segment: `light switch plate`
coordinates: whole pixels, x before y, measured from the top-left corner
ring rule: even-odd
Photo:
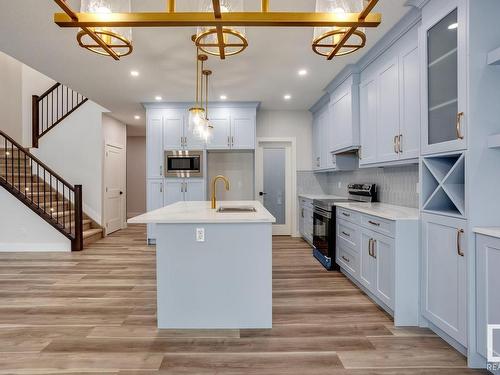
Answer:
[[[205,229],[203,228],[196,228],[196,241],[199,242],[204,242],[205,240]]]

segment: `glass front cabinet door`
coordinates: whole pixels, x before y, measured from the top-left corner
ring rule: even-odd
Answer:
[[[465,110],[466,62],[465,37],[465,7],[461,6],[461,0],[453,1],[438,1],[434,0],[423,14],[422,41],[425,45],[423,49],[423,83],[422,87],[427,88],[424,92],[422,124],[422,154],[428,154],[453,151],[466,149],[467,117]]]

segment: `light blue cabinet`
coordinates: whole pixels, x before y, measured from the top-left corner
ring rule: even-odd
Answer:
[[[217,108],[210,111],[209,115],[211,123],[213,126],[213,137],[207,145],[207,149],[212,150],[226,150],[230,149],[239,150],[251,150],[255,149],[256,130],[256,111],[252,108]]]
[[[417,163],[420,152],[420,75],[418,37],[418,29],[415,25],[392,46],[364,69],[361,74],[360,93],[360,166],[387,165],[411,163]]]
[[[187,179],[172,179],[168,178],[165,180],[164,199],[164,204],[168,205],[182,201],[205,201],[205,181],[202,179],[191,178]]]
[[[330,121],[330,129],[328,141],[329,142],[328,149],[329,153],[336,153],[359,148],[359,74],[351,74],[348,78],[333,91],[330,97],[329,111]]]
[[[146,142],[147,154],[147,178],[162,178],[164,173],[163,162],[163,154],[164,156],[163,147],[163,119],[161,111],[154,110],[148,113]]]
[[[422,254],[423,258],[422,281],[422,308],[424,317],[441,330],[465,347],[467,346],[467,311],[466,307],[467,287],[467,242],[463,236],[467,231],[467,220],[430,214],[422,214]]]
[[[152,211],[164,207],[164,179],[149,179],[146,186],[147,192],[147,212]],[[147,234],[148,242],[156,239],[156,230],[155,224],[147,224]]]
[[[467,78],[466,63],[467,59],[466,40],[467,21],[466,14],[466,7],[462,0],[447,0],[432,4],[428,7],[429,11],[424,10],[421,30],[423,46],[422,51],[422,82],[424,102],[422,108],[422,153],[426,154],[464,150],[467,146],[466,82]]]
[[[476,305],[477,323],[476,327],[477,333],[477,350],[483,357],[487,358],[487,330],[488,325],[500,325],[500,238],[477,234],[476,237],[476,284],[477,296]],[[500,356],[500,329],[492,330],[493,355]]]

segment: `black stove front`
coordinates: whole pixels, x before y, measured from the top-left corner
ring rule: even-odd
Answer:
[[[339,270],[340,268],[336,263],[336,214],[335,203],[351,201],[364,202],[372,202],[376,201],[376,184],[349,184],[348,187],[349,198],[344,198],[317,200],[313,201],[314,210],[313,211],[313,255],[327,270]]]

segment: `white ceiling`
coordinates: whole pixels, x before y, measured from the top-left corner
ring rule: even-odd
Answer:
[[[191,101],[194,95],[195,65],[195,51],[190,38],[195,28],[146,28],[133,30],[134,53],[118,62],[110,58],[98,56],[77,46],[75,29],[62,29],[53,23],[53,13],[60,10],[52,0],[18,0],[0,2],[0,50],[12,56],[56,80],[65,83],[111,111],[114,117],[130,125],[144,126],[144,111],[140,103],[154,101],[155,95],[161,95],[165,101]],[[404,6],[405,0],[381,0],[374,10],[382,13],[383,21],[379,28],[367,30],[367,47],[357,53],[327,61],[311,51],[312,28],[247,28],[248,48],[243,53],[222,61],[214,57],[210,57],[208,65],[214,72],[212,83],[212,98],[218,99],[221,94],[226,94],[231,101],[260,101],[264,109],[295,110],[307,110],[322,94],[322,90],[335,75],[347,64],[355,62],[409,10]],[[315,0],[271,0],[271,11],[315,11]],[[132,0],[134,11],[163,11],[166,0]],[[178,0],[177,11],[196,10],[197,0]],[[261,0],[245,0],[245,10],[258,11]],[[306,68],[309,73],[304,77],[298,77],[297,70]],[[74,9],[79,9],[80,0],[69,0]],[[139,70],[140,76],[136,78],[130,76],[130,70]],[[290,101],[282,100],[285,93],[293,95]],[[136,114],[141,115],[141,120],[133,119]]]

